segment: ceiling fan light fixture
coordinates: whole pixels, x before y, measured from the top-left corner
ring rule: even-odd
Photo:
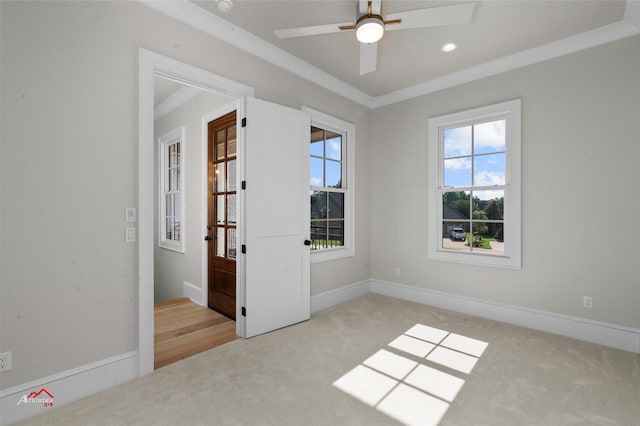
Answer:
[[[374,43],[380,40],[384,33],[384,23],[381,18],[375,17],[369,17],[359,21],[356,26],[356,36],[359,42],[367,44]]]

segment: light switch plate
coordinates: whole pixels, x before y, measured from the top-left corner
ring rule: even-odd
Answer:
[[[125,229],[125,241],[126,243],[135,242],[136,240],[136,228],[130,227],[129,227]]]
[[[129,207],[125,209],[125,218],[126,222],[132,223],[136,222],[136,208],[134,207]]]

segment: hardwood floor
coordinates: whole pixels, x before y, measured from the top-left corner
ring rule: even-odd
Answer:
[[[234,321],[210,309],[198,305],[187,298],[182,298],[160,303],[154,305],[154,365],[155,369],[162,367],[177,361],[234,340],[238,338],[235,332],[236,325]]]

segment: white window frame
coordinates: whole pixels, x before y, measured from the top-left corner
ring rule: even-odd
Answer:
[[[517,269],[521,268],[521,99],[504,102],[428,119],[428,258],[432,260],[448,261],[513,268]],[[443,157],[443,131],[447,129],[488,122],[505,118],[505,149],[504,224],[504,254],[499,255],[474,252],[459,252],[442,248],[443,232],[442,193],[452,188],[444,188]]]
[[[159,236],[158,241],[159,247],[181,253],[185,252],[186,227],[185,212],[185,160],[185,127],[181,126],[165,134],[158,139],[159,157],[159,179],[158,183],[159,195]],[[180,230],[180,239],[179,241],[166,238],[166,188],[167,160],[166,155],[167,147],[180,142],[180,160],[178,166],[180,170],[180,190],[174,193],[180,198],[180,215],[181,219]]]
[[[311,125],[317,127],[337,133],[342,135],[343,151],[342,183],[342,187],[344,195],[344,207],[345,211],[344,216],[344,246],[315,250],[311,252],[311,263],[316,263],[353,256],[355,255],[355,205],[354,201],[355,189],[355,125],[305,106],[301,110],[310,114],[311,121]],[[315,188],[310,186],[310,190]]]

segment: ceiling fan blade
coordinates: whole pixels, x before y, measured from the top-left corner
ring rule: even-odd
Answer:
[[[396,30],[426,27],[465,24],[470,23],[476,3],[463,3],[458,4],[434,7],[429,8],[386,14],[385,21],[390,20],[401,19],[400,23],[388,26],[384,29],[391,31]]]
[[[345,22],[341,23],[325,24],[319,25],[302,27],[286,29],[276,30],[274,32],[277,37],[281,39],[299,37],[333,33],[343,31],[339,28],[342,26],[352,26],[354,22]]]
[[[360,75],[368,74],[376,70],[377,62],[377,43],[372,43],[368,44],[364,43],[360,43]]]

